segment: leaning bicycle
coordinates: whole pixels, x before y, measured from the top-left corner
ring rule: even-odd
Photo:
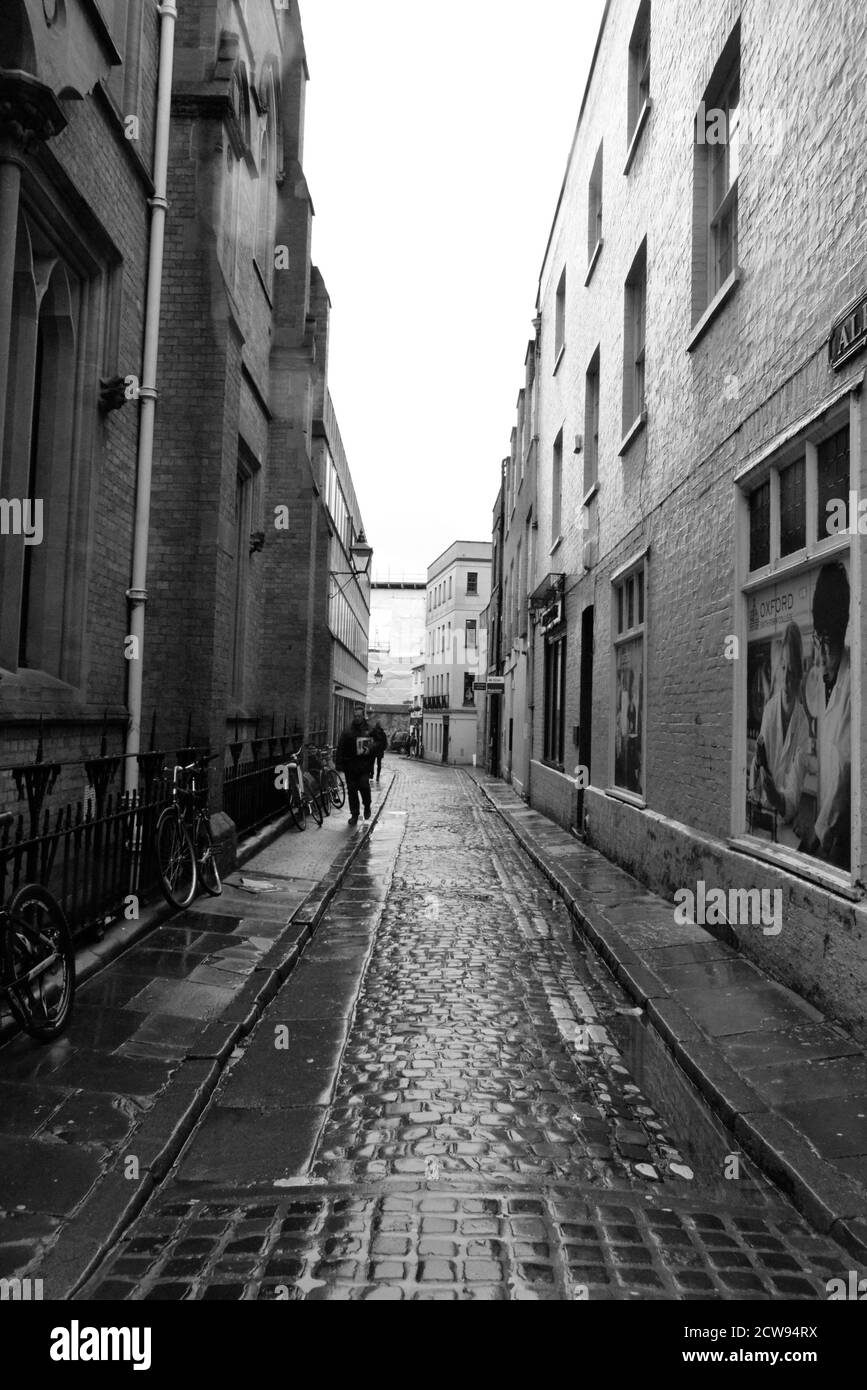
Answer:
[[[41,1041],[52,1040],[68,1025],[72,1012],[75,989],[75,955],[71,933],[63,910],[52,894],[40,884],[26,883],[15,890],[8,902],[0,904],[0,987],[6,994],[13,1017],[29,1035]],[[0,829],[10,825],[15,818],[12,812],[0,815]],[[0,849],[0,856],[7,858],[12,854],[13,846]]]
[[[217,754],[195,760],[190,765],[176,765],[173,770],[172,799],[158,819],[155,832],[155,848],[162,892],[169,903],[179,909],[189,907],[200,884],[211,897],[222,894],[222,883],[214,851],[208,804],[206,767]]]
[[[307,830],[307,816],[312,816],[320,828],[323,824],[324,814],[330,814],[322,809],[324,802],[317,782],[311,773],[303,771],[298,755],[292,754],[280,771],[285,780],[284,788],[290,813],[297,828],[301,831]]]
[[[320,781],[320,787],[330,800],[333,807],[339,810],[344,806],[346,799],[346,787],[333,762],[334,748],[326,746],[317,750],[318,755],[321,762]]]

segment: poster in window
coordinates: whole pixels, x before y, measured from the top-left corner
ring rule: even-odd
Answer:
[[[848,871],[851,863],[850,583],[847,561],[834,559],[792,579],[764,587],[749,598],[747,676],[747,832]]]
[[[641,796],[643,791],[643,638],[639,638],[617,647],[616,663],[615,734],[615,786]]]

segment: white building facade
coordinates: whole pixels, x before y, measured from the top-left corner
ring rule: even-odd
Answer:
[[[425,760],[453,765],[471,764],[476,753],[478,715],[475,684],[485,676],[480,647],[481,615],[490,602],[492,543],[456,541],[430,565],[427,578],[423,740]]]

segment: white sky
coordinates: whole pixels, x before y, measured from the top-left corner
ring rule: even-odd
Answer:
[[[304,166],[315,208],[313,255],[331,295],[330,387],[374,558],[374,577],[423,577],[427,565],[455,539],[489,540],[501,459],[507,455],[544,253],[602,14],[603,0],[440,0],[300,0],[310,74]]]

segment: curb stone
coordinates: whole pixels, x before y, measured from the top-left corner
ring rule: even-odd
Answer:
[[[509,808],[499,805],[479,777],[470,777],[530,858],[563,900],[573,918],[573,933],[589,942],[633,1001],[645,1011],[649,1023],[715,1114],[761,1171],[776,1184],[820,1233],[831,1236],[853,1255],[867,1264],[867,1225],[864,1191],[839,1171],[833,1171],[805,1136],[782,1116],[774,1112],[748,1082],[738,1075],[662,982],[595,907],[592,896],[545,856],[532,834],[516,821]]]
[[[262,964],[221,1017],[208,1023],[184,1058],[109,1168],[95,1183],[76,1212],[59,1227],[53,1244],[22,1273],[41,1278],[53,1301],[70,1300],[89,1279],[171,1169],[210,1101],[233,1049],[252,1030],[302,956],[345,877],[377,823],[387,803],[394,779],[393,774],[372,816],[295,912]],[[124,1161],[130,1157],[138,1158],[143,1177],[135,1183],[123,1175]],[[259,840],[256,851],[266,846]]]

